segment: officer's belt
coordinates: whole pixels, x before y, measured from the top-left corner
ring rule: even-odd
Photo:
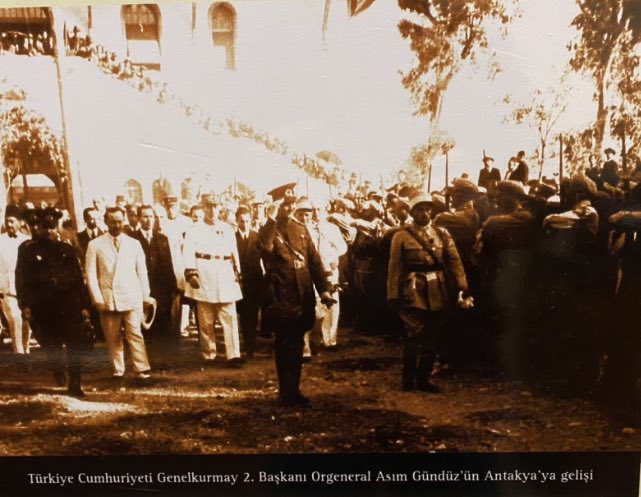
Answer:
[[[424,273],[431,272],[443,271],[444,269],[443,264],[427,265],[429,264],[412,264],[407,266],[407,271],[410,272]]]
[[[196,251],[195,256],[197,259],[210,260],[230,260],[233,258],[229,255],[222,256],[209,254],[197,252]]]

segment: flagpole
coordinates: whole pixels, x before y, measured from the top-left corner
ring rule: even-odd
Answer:
[[[64,94],[62,80],[62,73],[60,65],[58,36],[54,27],[54,16],[51,6],[48,11],[52,31],[53,41],[53,49],[54,63],[56,70],[56,75],[58,91],[61,121],[62,127],[62,137],[63,145],[62,150],[63,166],[66,173],[66,178],[61,178],[60,182],[63,190],[62,192],[65,205],[70,214],[72,223],[75,229],[78,225],[78,220],[80,213],[76,211],[76,207],[73,189],[72,173],[70,165],[68,150],[68,134],[65,111],[64,100]]]

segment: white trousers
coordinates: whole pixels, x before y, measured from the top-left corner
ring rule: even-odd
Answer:
[[[340,306],[338,293],[336,293],[331,296],[337,301],[332,307],[326,309],[321,325],[323,345],[328,346],[335,346],[337,343],[337,333],[339,321]]]
[[[144,339],[141,330],[141,322],[142,312],[141,308],[122,312],[112,311],[100,313],[100,317],[106,344],[112,363],[114,375],[122,376],[125,372],[124,339],[129,346],[134,370],[137,373],[146,371],[150,369]]]
[[[17,298],[6,294],[0,301],[2,306],[2,310],[7,320],[11,339],[13,352],[19,354],[29,354],[29,349],[30,329],[29,322],[22,319],[22,314],[18,304]]]
[[[227,359],[240,358],[240,346],[238,322],[235,302],[229,303],[213,303],[197,301],[197,313],[199,333],[199,338],[202,357],[206,360],[213,360],[216,356],[215,324],[217,320],[222,325]]]

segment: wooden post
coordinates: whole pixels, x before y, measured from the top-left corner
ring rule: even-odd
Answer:
[[[621,148],[622,162],[621,171],[624,176],[628,176],[627,161],[626,136],[625,129],[625,125],[623,123],[621,134],[621,141],[622,143]]]
[[[428,192],[432,191],[431,190],[431,186],[432,170],[432,165],[430,162],[429,166],[428,175]]]
[[[561,133],[559,136],[559,184],[560,184],[563,178],[564,168],[563,147],[563,136]]]
[[[449,184],[449,153],[447,150],[445,153],[445,186],[446,188]]]

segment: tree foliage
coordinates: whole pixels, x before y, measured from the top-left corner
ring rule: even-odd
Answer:
[[[443,148],[443,141],[439,127],[439,121],[444,97],[452,80],[467,62],[477,65],[477,53],[482,52],[489,53],[489,43],[487,29],[491,22],[498,24],[504,36],[507,26],[513,17],[506,5],[516,5],[516,0],[398,0],[399,5],[409,16],[400,21],[398,26],[401,36],[409,41],[411,49],[416,58],[415,66],[402,74],[402,84],[410,93],[416,109],[415,115],[427,116],[429,121],[428,144],[424,147],[419,147],[423,152],[420,161],[416,161],[416,150],[412,154],[409,163],[420,165],[419,169],[414,173],[408,170],[408,176],[422,175],[424,179],[429,172],[431,161]],[[495,73],[497,66],[492,64]]]
[[[508,115],[504,117],[504,122],[528,126],[536,131],[539,143],[537,152],[539,171],[539,179],[541,178],[545,160],[555,156],[552,140],[556,140],[559,134],[555,132],[558,121],[567,109],[568,98],[572,89],[567,83],[567,72],[562,78],[559,85],[551,86],[545,91],[538,88],[534,90],[530,101],[524,104],[517,104]],[[504,104],[512,105],[511,99],[509,95],[504,98]]]
[[[403,74],[402,84],[410,91],[416,107],[416,114],[429,116],[431,120],[438,120],[443,97],[451,81],[467,60],[476,62],[478,50],[487,51],[489,47],[487,32],[487,25],[492,19],[504,27],[510,22],[511,18],[504,0],[399,0],[399,6],[404,10],[415,15],[411,19],[407,18],[400,21],[399,30],[402,37],[409,40],[412,52],[416,55],[416,65]]]
[[[641,6],[638,0],[576,0],[580,13],[573,19],[572,24],[579,32],[577,39],[568,46],[573,55],[569,63],[575,71],[590,74],[595,84],[594,99],[597,105],[597,110],[594,129],[593,153],[600,153],[602,148],[608,122],[613,109],[608,101],[609,92],[628,91],[620,82],[634,74],[638,67],[638,58],[635,54],[635,48],[641,41]]]
[[[50,176],[56,184],[64,180],[64,161],[61,141],[48,126],[44,118],[32,110],[22,105],[9,108],[0,114],[0,148],[5,171],[6,188],[18,174],[26,174],[41,173]]]

